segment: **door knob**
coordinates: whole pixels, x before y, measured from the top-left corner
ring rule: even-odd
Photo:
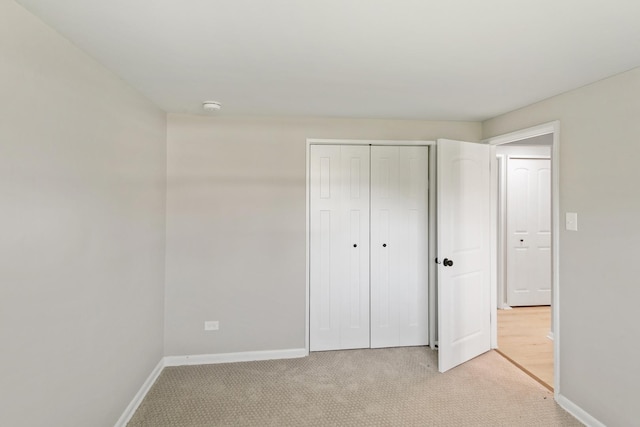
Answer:
[[[381,246],[386,247],[387,247],[387,244],[385,243]]]
[[[443,265],[446,267],[449,267],[454,265],[453,261],[448,259],[449,258],[445,258],[443,261]]]
[[[357,246],[357,244],[353,244],[353,247],[356,248]]]

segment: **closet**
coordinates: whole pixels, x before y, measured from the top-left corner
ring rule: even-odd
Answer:
[[[311,145],[310,149],[309,192],[310,222],[309,268],[310,272],[309,301],[310,330],[309,341],[311,351],[422,345],[428,345],[428,146]]]

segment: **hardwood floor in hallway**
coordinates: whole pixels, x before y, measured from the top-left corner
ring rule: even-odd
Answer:
[[[553,390],[553,341],[547,337],[550,331],[551,319],[551,311],[549,306],[537,306],[535,307],[515,307],[510,310],[498,310],[498,352],[514,363],[534,378],[551,390]]]

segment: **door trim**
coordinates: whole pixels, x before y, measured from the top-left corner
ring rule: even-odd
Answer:
[[[305,320],[305,355],[308,356],[310,352],[310,242],[311,223],[310,220],[311,215],[310,200],[310,164],[311,160],[310,149],[311,145],[345,145],[420,146],[429,146],[430,168],[431,166],[431,159],[435,154],[436,141],[408,140],[366,140],[344,139],[329,139],[306,138],[306,232],[306,240],[305,244],[306,252],[305,259],[306,263]],[[435,227],[435,205],[431,203],[432,194],[435,194],[435,180],[431,179],[431,169],[429,172],[429,222],[428,227],[430,233]],[[429,330],[431,331],[435,314],[431,309],[432,289],[435,285],[435,269],[430,264],[429,273]],[[430,234],[429,244],[429,260],[433,257],[436,252],[436,246],[435,235]],[[434,337],[430,332],[429,337],[429,342],[432,347],[435,345]]]
[[[498,185],[497,186],[498,190],[496,195],[497,211],[496,252],[496,271],[497,303],[497,309],[509,309],[506,300],[506,267],[505,269],[506,249],[505,241],[506,233],[506,223],[505,219],[506,207],[506,162],[507,156],[504,154],[496,154],[496,169]],[[493,341],[491,347],[495,349]]]
[[[551,168],[552,172],[552,281],[552,315],[553,323],[552,327],[554,354],[554,397],[557,401],[560,394],[560,320],[559,265],[560,205],[559,201],[560,163],[560,121],[554,121],[490,138],[483,141],[492,146],[491,160],[492,164],[491,185],[492,221],[492,277],[491,281],[492,293],[491,319],[492,323],[492,348],[497,348],[497,261],[496,257],[497,251],[497,191],[498,185],[497,162],[495,150],[496,146],[529,138],[548,134],[552,134]]]

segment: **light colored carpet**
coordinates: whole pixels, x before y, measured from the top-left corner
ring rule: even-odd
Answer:
[[[582,425],[557,405],[550,392],[495,352],[490,352],[444,374],[437,373],[437,353],[423,347],[372,350],[356,350],[313,353],[307,358],[227,364],[174,367],[165,368],[128,425],[161,427],[166,426],[400,426],[577,426]]]

